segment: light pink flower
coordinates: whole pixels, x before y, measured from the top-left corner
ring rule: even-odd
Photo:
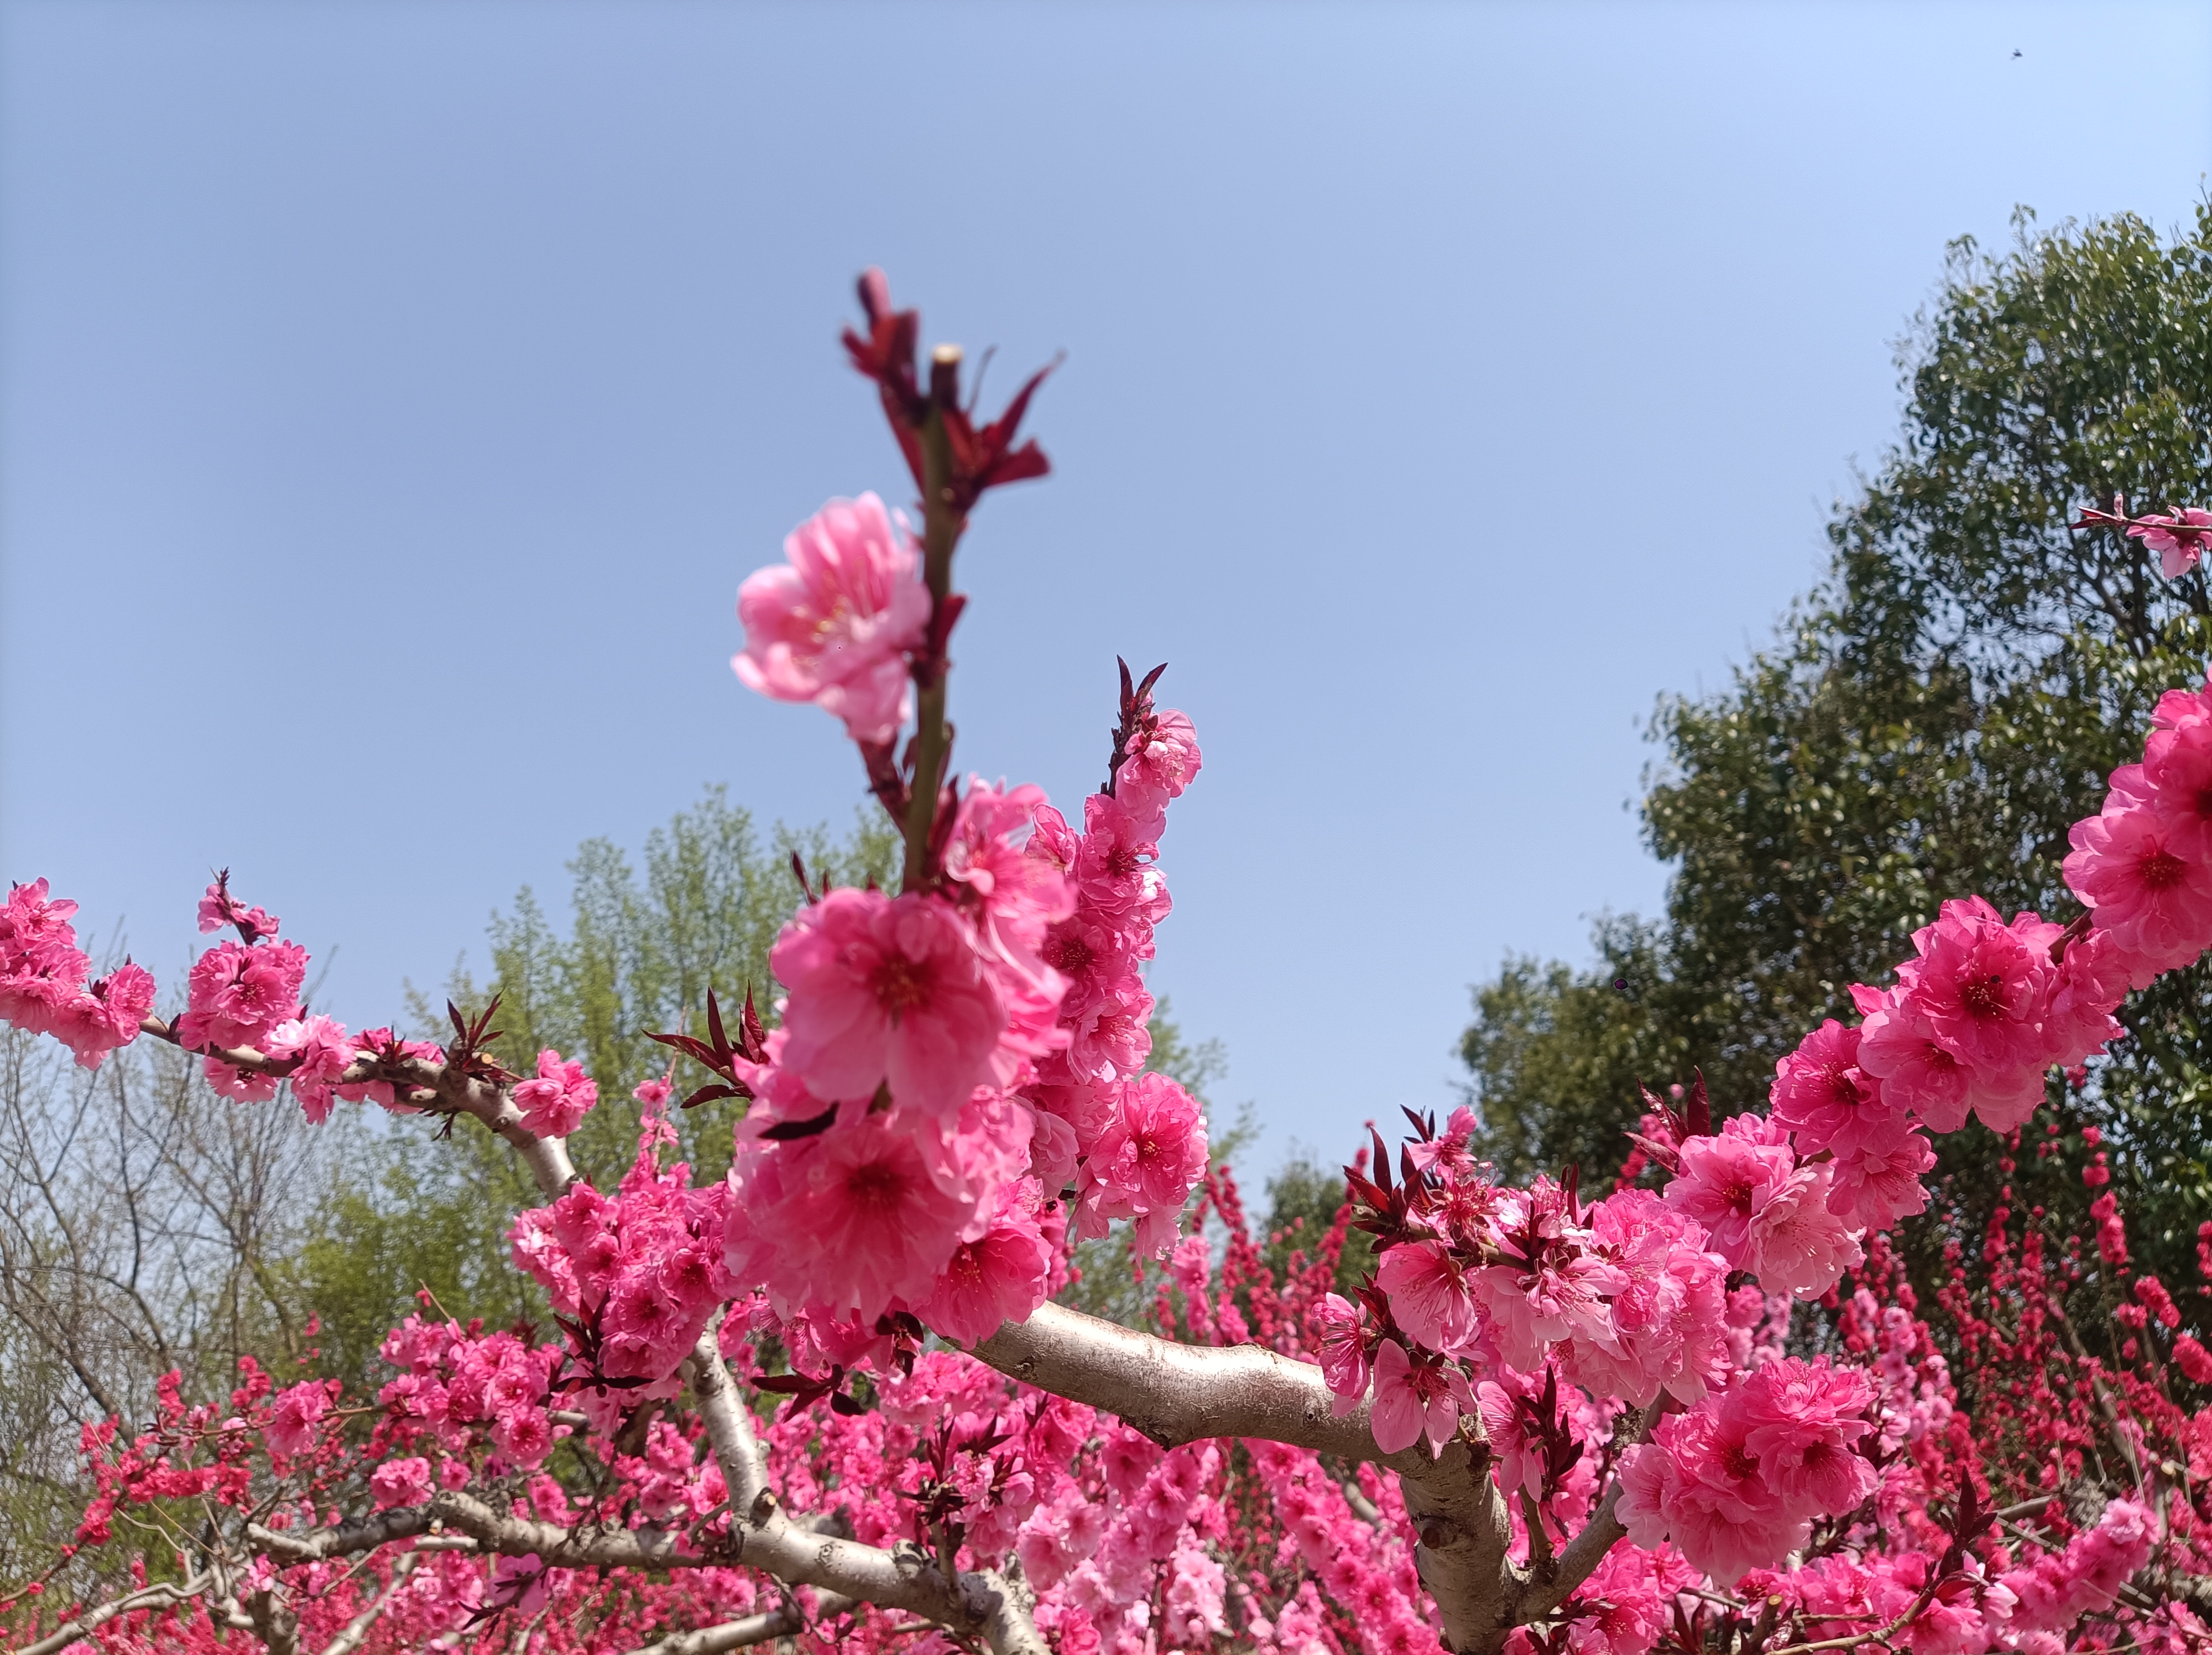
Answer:
[[[1024,977],[1037,978],[1044,969],[1036,956],[1048,927],[1073,913],[1076,900],[1067,877],[1044,858],[1030,855],[1027,846],[1037,811],[1046,806],[1046,794],[1033,785],[994,788],[972,777],[943,854],[944,870],[994,960]]]
[[[894,1101],[939,1114],[956,1113],[983,1076],[1007,1019],[1001,998],[979,959],[971,933],[944,899],[915,893],[890,897],[879,891],[842,888],[807,906],[774,945],[770,968],[788,989],[781,1063],[824,1100],[866,1100],[887,1081]]]
[[[1934,1132],[1946,1133],[1962,1129],[1967,1118],[1969,1077],[1965,1067],[1936,1041],[1933,1025],[1899,989],[1881,993],[1863,985],[1852,985],[1851,992],[1863,1017],[1857,1056],[1863,1070],[1879,1080],[1885,1101],[1911,1111]]]
[[[1366,1395],[1371,1374],[1372,1330],[1361,1310],[1334,1292],[1327,1293],[1316,1312],[1320,1327],[1320,1365],[1333,1396],[1332,1412],[1340,1417],[1350,1413]]]
[[[1151,717],[1127,739],[1126,756],[1115,776],[1115,794],[1139,823],[1163,818],[1168,803],[1182,794],[1200,770],[1201,758],[1191,720],[1179,710],[1167,709]],[[1148,837],[1158,837],[1156,824]]]
[[[894,527],[879,498],[870,492],[854,501],[834,500],[786,538],[787,563],[756,571],[739,589],[738,614],[747,634],[745,648],[732,662],[747,686],[778,700],[816,703],[842,721],[855,742],[890,741],[909,711],[909,677],[904,653],[920,642],[932,608],[927,592],[916,578],[920,552],[904,531]]]
[[[1410,1337],[1429,1350],[1455,1354],[1473,1341],[1478,1320],[1478,1305],[1466,1272],[1442,1242],[1417,1240],[1391,1247],[1382,1256],[1376,1275],[1376,1284],[1389,1296],[1392,1318]]]
[[[273,1059],[295,1061],[287,1078],[307,1121],[317,1124],[327,1119],[333,1105],[333,1089],[356,1057],[354,1042],[343,1025],[327,1016],[314,1014],[303,1019],[293,1019],[274,1027],[268,1037],[264,1054]]]
[[[1899,1219],[1924,1211],[1928,1195],[1920,1177],[1936,1165],[1936,1157],[1927,1140],[1899,1119],[1886,1137],[1862,1136],[1849,1147],[1836,1153],[1826,1202],[1830,1210],[1849,1228],[1880,1231],[1892,1227]]]
[[[836,1316],[850,1316],[870,1327],[896,1299],[917,1305],[927,1299],[976,1212],[975,1203],[946,1193],[933,1176],[911,1136],[881,1114],[833,1127],[815,1138],[771,1146],[774,1157],[795,1163],[787,1173],[783,1199],[750,1217],[763,1244],[770,1287],[785,1303],[821,1305]],[[734,1208],[746,1204],[747,1191],[733,1185]],[[730,1268],[744,1280],[745,1272],[733,1257]]]
[[[563,1061],[556,1050],[545,1049],[538,1054],[536,1077],[516,1084],[513,1092],[514,1102],[521,1112],[524,1127],[540,1138],[564,1138],[573,1133],[598,1100],[597,1084],[586,1076],[580,1061]]]
[[[1119,1087],[1110,1117],[1093,1150],[1092,1163],[1111,1168],[1116,1183],[1152,1206],[1180,1208],[1206,1167],[1206,1135],[1200,1107],[1182,1086],[1166,1075],[1147,1072]]]
[[[1663,1389],[1682,1402],[1694,1402],[1726,1379],[1729,1364],[1725,1291],[1728,1262],[1707,1249],[1703,1226],[1650,1190],[1632,1187],[1615,1192],[1589,1211],[1593,1249],[1620,1271],[1624,1284],[1610,1298],[1611,1342],[1573,1338],[1559,1352],[1567,1374],[1595,1395],[1622,1396],[1640,1407],[1649,1406]]]
[[[1387,1455],[1401,1451],[1426,1436],[1433,1457],[1440,1457],[1443,1446],[1456,1434],[1462,1413],[1473,1410],[1474,1402],[1465,1380],[1455,1369],[1437,1358],[1411,1361],[1404,1347],[1394,1340],[1385,1340],[1377,1349],[1375,1360],[1375,1396],[1370,1419],[1376,1444]]]
[[[2127,528],[2127,537],[2141,538],[2148,549],[2160,554],[2162,574],[2168,579],[2177,578],[2197,565],[2205,547],[2208,532],[2212,532],[2212,512],[2190,507],[2171,515],[2148,514]]]

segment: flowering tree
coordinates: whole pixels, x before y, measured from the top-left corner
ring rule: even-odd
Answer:
[[[2084,910],[2069,924],[1949,902],[1887,988],[1856,987],[1857,1022],[1826,1022],[1778,1066],[1768,1110],[1715,1127],[1701,1085],[1645,1102],[1629,1167],[1601,1196],[1565,1174],[1505,1188],[1470,1153],[1468,1111],[1356,1156],[1335,1226],[1269,1269],[1189,1095],[1146,1065],[1151,1002],[1140,975],[1170,901],[1156,860],[1169,809],[1200,770],[1194,727],[1126,670],[1103,786],[1073,823],[1034,788],[956,778],[946,712],[957,544],[985,491],[1047,470],[1018,429],[1038,380],[980,427],[960,403],[957,350],[917,362],[918,322],[871,272],[848,352],[873,383],[921,494],[920,534],[871,495],[826,506],[738,595],[747,685],[835,715],[903,844],[900,889],[829,887],[796,867],[805,899],[773,948],[774,1018],[708,996],[690,1026],[659,1034],[672,1067],[639,1087],[636,1159],[610,1191],[577,1177],[563,1141],[602,1100],[582,1064],[546,1050],[524,1076],[489,1056],[495,1009],[453,1019],[444,1045],[343,1026],[300,1003],[307,954],[218,875],[199,907],[205,951],[172,1019],[137,964],[97,977],[46,882],[15,885],[0,916],[0,1019],[63,1041],[88,1068],[143,1034],[197,1055],[212,1086],[248,1108],[289,1097],[316,1123],[343,1104],[474,1121],[511,1145],[544,1196],[513,1222],[513,1261],[550,1299],[554,1328],[462,1326],[428,1301],[384,1343],[393,1377],[371,1398],[246,1365],[227,1398],[189,1398],[173,1375],[149,1422],[87,1430],[88,1504],[69,1556],[128,1553],[128,1585],[50,1612],[44,1578],[9,1591],[21,1651],[225,1646],[234,1628],[280,1652],[472,1646],[699,1655],[780,1638],[812,1648],[1047,1650],[1680,1652],[2204,1650],[2212,1427],[2189,1406],[2212,1372],[2164,1282],[2130,1273],[2124,1219],[2106,1195],[2094,1238],[2052,1238],[2031,1211],[1954,1240],[1952,1278],[1924,1319],[1888,1237],[1925,1207],[1931,1137],[1980,1123],[2016,1159],[2097,1152],[2036,1127],[2049,1074],[2094,1058],[2123,994],[2212,946],[2212,690],[2173,691],[2066,866]],[[1166,1258],[1152,1333],[1059,1307],[1072,1243],[1126,1221],[1139,1256]],[[673,1155],[670,1110],[728,1098],[743,1104],[728,1177],[702,1188]],[[2201,513],[2130,518],[2118,503],[2083,520],[2147,538],[2174,569],[2196,562],[2212,525]],[[1380,1257],[1353,1303],[1331,1288],[1353,1226]],[[2087,1287],[2107,1294],[2112,1334],[2069,1318]]]

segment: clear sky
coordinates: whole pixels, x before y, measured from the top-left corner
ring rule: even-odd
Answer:
[[[1154,975],[1192,1034],[1227,1043],[1225,1100],[1261,1105],[1263,1169],[1292,1139],[1341,1153],[1362,1117],[1450,1101],[1468,987],[1514,949],[1582,958],[1592,914],[1656,907],[1664,885],[1632,815],[1655,696],[1717,686],[1820,568],[1830,505],[1893,440],[1899,401],[1891,351],[1961,233],[2000,244],[2016,203],[2051,221],[2130,209],[2166,227],[2193,210],[2212,163],[2212,9],[2197,5],[1224,5],[201,4],[0,3],[0,873],[50,879],[172,983],[194,942],[193,901],[216,864],[332,965],[325,999],[356,1025],[392,1016],[404,978],[434,984],[525,881],[561,906],[575,843],[599,834],[630,845],[716,781],[766,819],[848,821],[860,777],[829,718],[753,698],[730,675],[735,586],[829,495],[911,492],[866,391],[836,350],[856,271],[879,262],[933,339],[1000,348],[993,388],[1065,349],[1034,417],[1057,474],[990,498],[966,546],[953,706],[965,763],[1073,798],[1097,783],[1116,655],[1171,662],[1165,694],[1195,716],[1207,761],[1164,847],[1176,902]]]

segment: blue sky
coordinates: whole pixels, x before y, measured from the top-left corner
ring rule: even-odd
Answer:
[[[46,877],[173,981],[212,865],[331,962],[326,1001],[357,1025],[398,1012],[402,978],[435,983],[523,882],[562,902],[567,858],[587,835],[631,844],[716,781],[766,818],[849,820],[860,778],[830,719],[750,697],[729,674],[736,585],[829,495],[909,490],[866,390],[836,350],[856,271],[881,263],[933,339],[998,348],[994,389],[1064,349],[1034,417],[1057,475],[991,497],[966,545],[953,709],[967,764],[1073,798],[1096,783],[1116,655],[1171,662],[1165,694],[1196,718],[1207,759],[1164,846],[1176,904],[1154,974],[1192,1034],[1227,1043],[1226,1101],[1259,1104],[1267,1165],[1294,1139],[1338,1153],[1364,1117],[1450,1101],[1468,987],[1514,949],[1582,958],[1593,913],[1656,908],[1664,885],[1632,815],[1656,695],[1717,687],[1819,569],[1826,515],[1897,429],[1894,342],[1934,288],[1950,237],[2002,243],[2016,203],[2052,221],[2128,209],[2168,226],[2193,209],[2212,163],[2212,115],[2192,88],[2212,63],[2212,14],[2201,6],[1290,6],[28,3],[0,9],[0,872]]]

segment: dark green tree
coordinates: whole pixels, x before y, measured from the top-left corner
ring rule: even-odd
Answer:
[[[2128,216],[2043,234],[2022,214],[2015,246],[1997,258],[1954,243],[1941,290],[1901,350],[1905,429],[1877,475],[1832,519],[1828,575],[1717,695],[1662,699],[1650,731],[1661,751],[1641,807],[1648,845],[1673,867],[1663,920],[1601,922],[1596,966],[1581,970],[1517,958],[1475,991],[1476,1015],[1462,1044],[1490,1154],[1509,1171],[1617,1168],[1638,1109],[1636,1083],[1680,1081],[1701,1068],[1723,1113],[1764,1100],[1776,1062],[1826,1016],[1850,1017],[1850,983],[1884,985],[1942,898],[1973,893],[2063,921],[2078,911],[2059,871],[2071,822],[2099,808],[2109,770],[2137,757],[2158,693],[2202,679],[2212,642],[2212,605],[2201,569],[2169,581],[2136,541],[2071,526],[2082,508],[2124,493],[2136,509],[2212,501],[2212,204],[2169,240]],[[2212,1214],[2212,1053],[2202,1028],[2203,968],[2166,978],[2123,1008],[2130,1035],[2079,1089],[2054,1083],[2051,1122],[2105,1130],[2139,1256],[2177,1283],[2193,1280],[2195,1226]],[[2087,1193],[2023,1148],[2009,1174],[1998,1142],[1977,1125],[1942,1143],[1939,1207],[1911,1232],[1923,1279],[1936,1271],[1945,1239],[1975,1238],[2006,1180],[2064,1237],[2084,1233]]]

